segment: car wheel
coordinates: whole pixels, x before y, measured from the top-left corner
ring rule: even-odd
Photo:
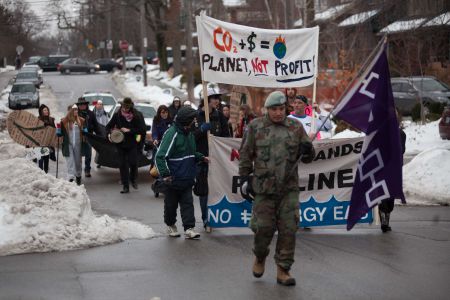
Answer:
[[[137,72],[141,72],[142,68],[143,67],[138,65],[136,66],[135,66],[134,70]]]
[[[70,72],[70,69],[65,69],[64,72],[66,74],[70,74],[71,70]]]

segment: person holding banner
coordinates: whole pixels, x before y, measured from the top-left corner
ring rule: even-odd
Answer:
[[[299,120],[303,127],[310,138],[314,137],[316,133],[312,131],[312,116],[308,116],[305,112],[305,108],[308,104],[308,99],[302,95],[297,95],[293,103],[294,110],[294,114],[291,114],[287,117]],[[319,117],[316,121],[316,130],[322,126],[323,131],[327,131],[331,130],[332,126],[331,121],[324,116],[319,115]],[[315,107],[320,114],[320,110],[318,106]]]
[[[194,132],[197,150],[205,156],[209,156],[209,150],[207,134],[209,130],[212,135],[222,137],[230,137],[230,134],[227,120],[221,111],[218,109],[221,95],[220,92],[211,87],[207,89],[210,122],[207,124],[204,110],[203,101],[200,104],[197,119],[194,128]],[[208,230],[208,212],[207,208],[208,198],[208,183],[207,179],[208,173],[208,164],[202,163],[198,169],[196,180],[196,185],[194,188],[194,193],[199,197],[203,223],[205,230]]]
[[[263,275],[265,268],[265,260],[269,252],[269,246],[276,230],[278,232],[278,238],[276,246],[275,261],[277,265],[277,283],[287,286],[296,284],[296,280],[290,276],[289,271],[294,260],[296,232],[298,228],[299,214],[298,159],[305,163],[309,163],[313,160],[315,153],[312,143],[300,123],[286,116],[286,99],[285,94],[279,91],[270,93],[265,102],[266,115],[251,122],[243,139],[240,150],[239,172],[241,187],[247,185],[247,193],[255,193],[250,226],[255,235],[253,249],[255,259],[252,271],[254,276],[258,278]]]

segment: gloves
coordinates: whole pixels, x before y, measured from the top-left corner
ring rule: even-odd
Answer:
[[[308,141],[309,142],[304,142],[300,143],[299,148],[299,154],[301,157],[301,161],[304,163],[311,163],[313,160],[315,156],[315,151],[312,143]]]
[[[241,176],[240,179],[240,188],[241,196],[245,199],[251,202],[254,200],[255,194],[254,190],[253,189],[251,181],[252,181],[252,176]]]
[[[202,125],[201,123],[200,129],[202,133],[203,131],[203,133],[211,129],[211,124],[209,123],[204,123]]]

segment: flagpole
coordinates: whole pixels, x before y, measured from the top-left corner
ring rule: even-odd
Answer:
[[[342,100],[348,91],[358,79],[363,72],[364,72],[368,65],[372,62],[374,55],[378,53],[380,47],[384,45],[387,41],[387,35],[385,34],[374,49],[366,59],[357,74],[351,82],[347,86],[344,91],[339,97],[339,99],[334,107],[329,113],[324,121],[315,134],[312,140],[313,141],[316,139],[317,135],[324,126],[327,120],[328,121],[329,120],[336,107]]]
[[[313,86],[313,90],[312,109],[311,113],[312,121],[311,128],[312,132],[315,132],[316,126],[316,122],[314,112],[314,104],[316,104],[317,85],[318,69],[319,61],[318,63],[319,54],[318,56],[319,46],[319,33],[318,33],[316,49],[316,56],[315,73],[316,77],[315,75]],[[319,131],[318,130],[315,134],[313,139],[315,139]]]

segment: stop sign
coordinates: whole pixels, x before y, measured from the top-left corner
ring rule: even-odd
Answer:
[[[120,48],[120,49],[125,51],[128,50],[129,44],[126,40],[121,41],[123,40],[121,40],[119,44]]]

